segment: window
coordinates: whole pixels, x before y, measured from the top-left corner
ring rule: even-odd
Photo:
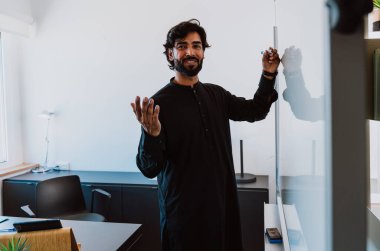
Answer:
[[[8,157],[7,145],[6,120],[6,111],[5,88],[3,78],[3,66],[2,45],[1,32],[0,34],[0,163],[6,162]]]

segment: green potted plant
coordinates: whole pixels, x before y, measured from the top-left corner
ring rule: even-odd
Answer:
[[[19,237],[16,242],[14,237],[8,241],[8,245],[6,247],[4,244],[0,243],[0,251],[27,251],[30,249],[30,245],[28,244],[27,243],[27,239],[23,239],[23,241],[21,237]]]
[[[370,25],[372,25],[372,31],[380,31],[380,0],[373,0],[373,7],[374,7],[372,12],[370,13],[369,18],[368,20]]]

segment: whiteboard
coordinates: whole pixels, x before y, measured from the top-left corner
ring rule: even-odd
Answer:
[[[329,83],[327,79],[328,73],[326,66],[328,61],[326,43],[328,28],[326,24],[324,0],[312,1],[295,0],[289,1],[277,0],[275,9],[276,15],[276,24],[278,31],[278,49],[282,56],[282,66],[278,75],[277,86],[279,93],[276,121],[277,135],[276,141],[277,153],[277,179],[279,204],[284,204],[285,208],[291,208],[291,210],[283,210],[286,227],[290,250],[306,250],[315,251],[326,250],[326,241],[327,223],[325,211],[327,206],[325,194],[327,153],[329,148],[326,141],[328,121],[326,106],[329,98],[325,91]]]

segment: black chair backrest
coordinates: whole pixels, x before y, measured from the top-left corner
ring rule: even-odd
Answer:
[[[66,176],[58,177],[42,181],[37,184],[36,193],[36,201],[37,217],[46,217],[46,218],[72,214],[83,212],[87,209],[86,208],[79,177],[76,175]]]

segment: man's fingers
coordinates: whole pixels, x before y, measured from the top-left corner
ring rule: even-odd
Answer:
[[[136,107],[135,103],[131,103],[131,108],[132,106],[133,111],[135,114],[136,116]]]
[[[145,97],[141,100],[139,96],[136,96],[135,101],[136,102],[131,102],[131,106],[138,120],[146,132],[147,132],[152,135],[156,136],[160,133],[161,125],[158,118],[159,114],[160,108],[158,105],[154,106],[154,101],[153,99],[149,99]]]
[[[146,121],[145,121],[148,127],[150,127],[152,124],[153,110],[154,104],[154,100],[152,99],[151,98],[148,102],[148,106],[146,114]]]
[[[268,49],[270,53],[277,53],[277,49],[272,48],[274,47],[269,47],[269,49]]]
[[[273,63],[279,63],[280,61],[279,54],[278,56],[277,49],[273,49],[271,46],[269,49],[270,53],[268,53],[268,58],[267,56],[268,62],[268,63],[272,64]]]
[[[148,98],[146,97],[145,96],[142,102],[142,107],[141,111],[142,115],[141,120],[140,122],[144,124],[145,123],[146,123],[147,116],[148,102]]]
[[[140,97],[138,96],[136,96],[135,103],[135,113],[138,120],[139,121],[141,122],[142,112],[141,113]]]
[[[154,109],[154,112],[152,121],[154,126],[156,127],[158,125],[159,119],[159,115],[160,109],[159,105],[156,105]]]
[[[159,116],[160,108],[157,104],[154,109],[154,111],[152,121],[152,131],[156,137],[157,136],[160,134],[161,129],[161,125],[159,120]]]

